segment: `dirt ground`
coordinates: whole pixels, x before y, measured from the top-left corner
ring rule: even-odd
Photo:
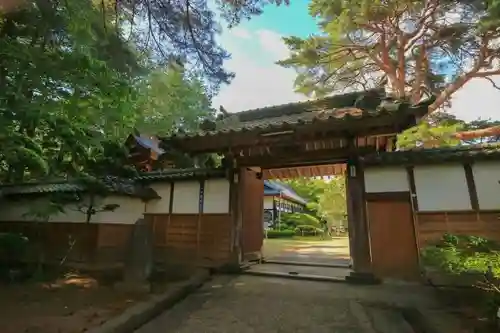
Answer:
[[[70,275],[49,283],[24,283],[0,286],[0,320],[2,333],[69,333],[84,332],[103,323],[108,319],[120,313],[125,309],[137,302],[146,298],[148,294],[128,294],[109,286],[100,285],[94,278]]]

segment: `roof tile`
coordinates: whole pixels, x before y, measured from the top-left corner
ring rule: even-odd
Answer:
[[[175,169],[163,171],[150,172],[146,172],[139,175],[136,179],[143,181],[150,181],[167,180],[165,181],[186,179],[200,177],[206,177],[211,178],[224,177],[226,174],[226,170],[221,168],[210,169],[200,168],[191,168],[189,169]]]
[[[433,99],[413,105],[387,97],[384,91],[379,89],[364,91],[331,96],[321,99],[295,103],[291,103],[263,108],[245,111],[232,114],[220,121],[216,122],[216,131],[201,131],[190,133],[183,133],[175,134],[172,138],[182,138],[210,136],[238,132],[257,130],[267,130],[284,128],[300,124],[307,124],[315,122],[350,121],[370,117],[377,117],[397,112],[404,108],[410,108],[420,109],[430,103]]]

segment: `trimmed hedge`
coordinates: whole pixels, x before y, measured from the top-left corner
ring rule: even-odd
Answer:
[[[268,230],[267,233],[267,238],[292,238],[295,236],[295,232],[292,230]]]
[[[321,223],[319,219],[312,215],[305,213],[283,213],[281,217],[280,225],[293,229],[301,225],[308,225],[316,227],[320,227]]]

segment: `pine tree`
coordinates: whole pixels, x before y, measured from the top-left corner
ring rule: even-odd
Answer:
[[[279,62],[282,66],[294,68],[298,73],[296,83],[297,91],[307,94],[323,95],[345,89],[363,89],[384,86],[396,97],[416,102],[431,94],[437,97],[428,110],[433,112],[449,105],[451,96],[474,78],[491,80],[492,76],[500,74],[499,60],[500,12],[497,1],[429,0],[422,1],[410,0],[357,0],[353,1],[337,0],[312,0],[309,13],[320,21],[321,33],[306,38],[292,37],[284,38],[292,54],[289,58]],[[500,133],[499,127],[454,134],[457,139],[470,139],[480,136],[490,136]]]

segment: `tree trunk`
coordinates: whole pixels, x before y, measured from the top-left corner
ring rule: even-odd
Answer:
[[[453,135],[454,138],[461,140],[470,140],[493,136],[500,136],[500,126],[493,126],[493,127],[482,129],[467,131],[458,132],[454,134]]]

